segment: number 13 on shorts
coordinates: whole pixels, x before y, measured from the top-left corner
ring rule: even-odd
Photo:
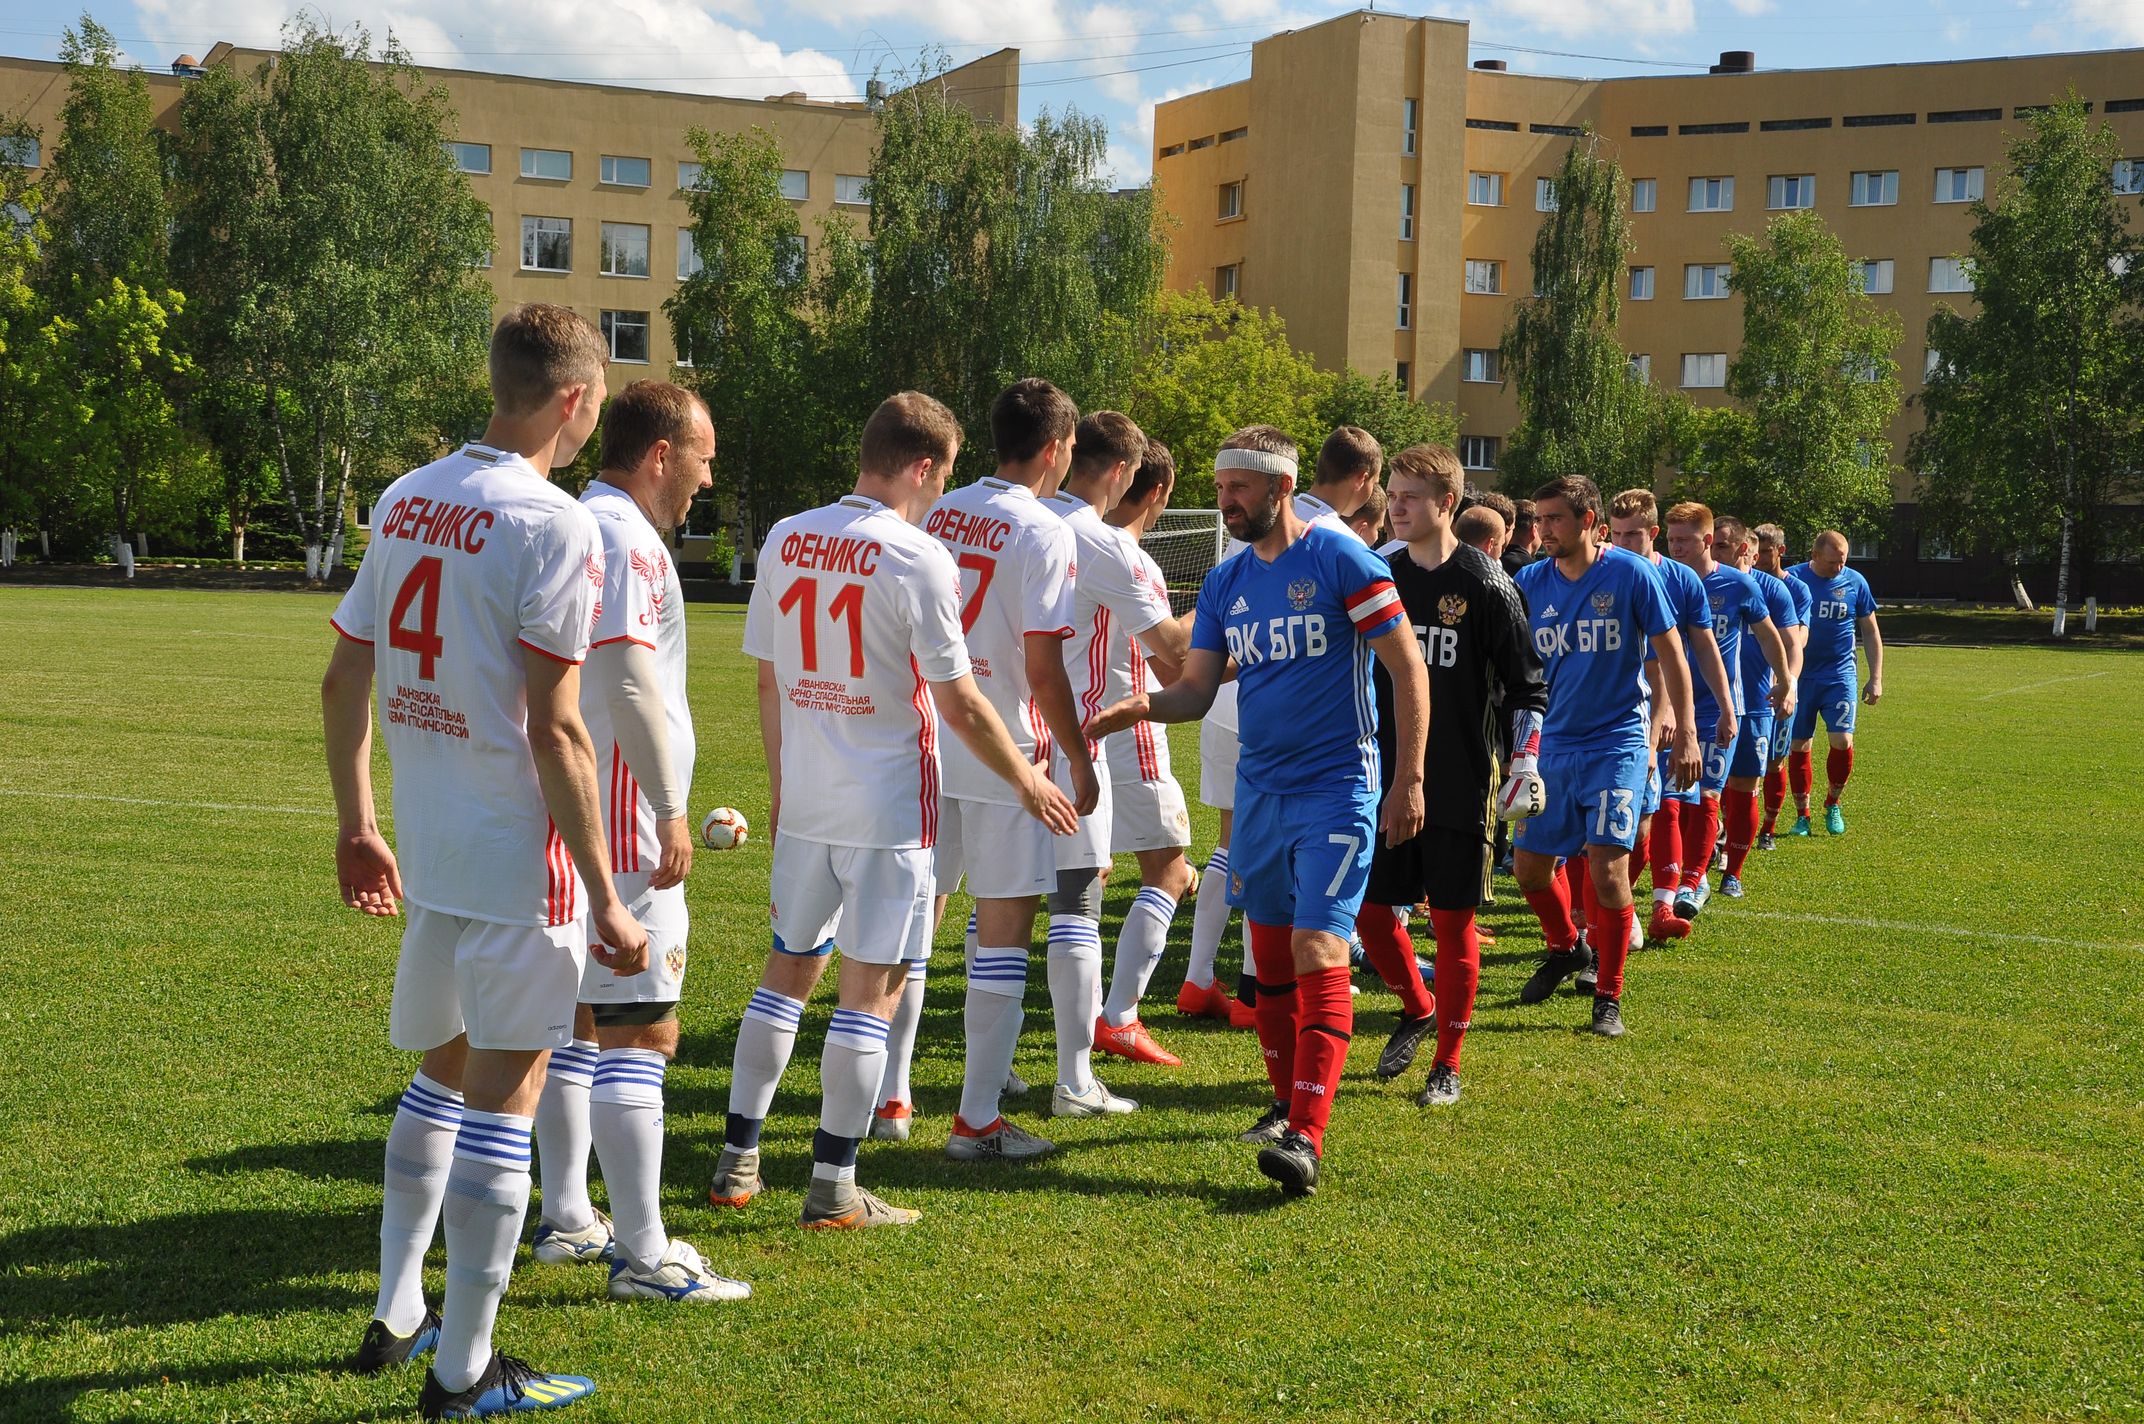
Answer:
[[[1632,791],[1618,787],[1603,788],[1597,795],[1597,810],[1594,819],[1592,844],[1631,844],[1635,835],[1636,797]]]

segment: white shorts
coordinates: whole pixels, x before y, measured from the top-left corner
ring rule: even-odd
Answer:
[[[661,891],[648,888],[649,872],[614,876],[617,889],[649,938],[649,967],[637,975],[619,977],[591,955],[584,966],[579,1001],[586,1004],[677,1003],[686,966],[689,919],[682,884]]]
[[[1096,757],[1094,767],[1099,789],[1095,811],[1080,819],[1077,830],[1070,836],[1051,836],[1055,870],[1107,869],[1112,862],[1111,847],[1113,775],[1106,757]],[[1073,798],[1068,762],[1061,753],[1053,758],[1053,780],[1069,799]]]
[[[1191,840],[1187,807],[1182,788],[1172,774],[1166,729],[1144,721],[1105,740],[1105,757],[1110,767],[1112,806],[1111,850],[1129,853],[1187,847]]]
[[[928,848],[889,849],[837,846],[776,833],[770,891],[777,951],[809,956],[833,942],[848,959],[887,966],[928,957],[931,947],[929,932],[935,885]]]
[[[1200,798],[1203,804],[1218,810],[1233,810],[1235,802],[1235,787],[1238,752],[1238,734],[1234,728],[1218,724],[1209,718],[1200,723]]]
[[[950,894],[965,875],[967,892],[976,899],[1013,899],[1046,893],[1055,886],[1056,836],[1019,806],[946,797],[941,798],[936,854],[936,878],[939,889]]]
[[[563,1048],[572,1041],[574,1010],[587,956],[588,928],[584,919],[559,927],[513,925],[459,917],[409,903],[390,1011],[390,1042],[397,1050],[426,1052],[464,1033],[473,1049],[530,1050]]]

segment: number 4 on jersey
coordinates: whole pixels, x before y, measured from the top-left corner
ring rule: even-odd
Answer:
[[[427,556],[419,559],[406,576],[394,599],[389,620],[388,643],[391,648],[416,654],[419,658],[419,677],[424,680],[434,680],[437,660],[443,652],[443,641],[436,630],[443,564],[439,556]],[[404,624],[413,603],[417,605],[417,623],[413,628]]]

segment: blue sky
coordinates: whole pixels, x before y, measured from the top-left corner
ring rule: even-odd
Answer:
[[[421,0],[342,0],[327,10],[332,23],[397,34],[419,63],[752,96],[802,89],[821,97],[857,96],[873,71],[912,68],[935,46],[956,63],[1008,44],[1023,50],[1023,116],[1074,106],[1109,123],[1117,179],[1131,185],[1148,177],[1153,103],[1246,76],[1252,40],[1359,7],[1292,0],[1181,0],[1166,8],[1076,0]],[[1724,48],[1754,49],[1763,68],[1797,68],[2144,45],[2144,0],[1901,0],[1891,8],[1837,0],[1471,0],[1432,12],[1471,21],[1476,58],[1505,58],[1514,70],[1592,76],[1701,69]],[[201,53],[217,40],[270,45],[292,7],[283,0],[100,0],[90,9],[138,63],[160,67],[181,52]],[[53,57],[69,11],[53,0],[0,0],[0,52]]]

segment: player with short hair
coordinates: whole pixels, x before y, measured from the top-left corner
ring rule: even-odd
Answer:
[[[1620,1003],[1634,920],[1629,869],[1649,777],[1653,723],[1646,667],[1649,648],[1675,722],[1672,776],[1680,782],[1696,779],[1698,758],[1689,679],[1673,608],[1651,563],[1618,547],[1600,545],[1593,535],[1601,510],[1598,489],[1587,478],[1571,476],[1545,483],[1533,496],[1545,557],[1521,571],[1518,578],[1547,685],[1539,771],[1546,788],[1546,810],[1524,822],[1515,840],[1514,877],[1543,924],[1547,953],[1520,995],[1524,1004],[1546,1000],[1566,977],[1597,964],[1591,1024],[1596,1034],[1615,1038],[1624,1032]],[[1584,854],[1594,901],[1590,947],[1581,945],[1556,860]]]
[[[601,535],[604,572],[580,703],[602,774],[601,799],[614,881],[651,943],[648,969],[624,979],[592,965],[583,974],[573,1045],[555,1052],[535,1121],[543,1207],[532,1248],[539,1261],[608,1261],[611,1296],[697,1302],[743,1299],[750,1288],[710,1271],[693,1245],[667,1236],[660,1211],[664,1078],[678,1043],[677,1009],[687,955],[688,921],[683,884],[692,862],[692,834],[687,815],[696,745],[688,695],[684,594],[662,532],[681,524],[695,495],[710,486],[716,434],[703,401],[668,381],[634,381],[613,399],[602,427],[600,472],[581,497]],[[592,1208],[586,1167],[591,1144],[602,1166],[616,1223]]]
[[[1798,625],[1784,629],[1796,662],[1798,684],[1806,651],[1808,625],[1813,606],[1813,595],[1807,583],[1787,577],[1784,555],[1786,536],[1780,525],[1767,523],[1754,528],[1755,568],[1778,579],[1792,598]],[[1764,780],[1764,814],[1757,848],[1767,851],[1776,848],[1776,826],[1780,809],[1786,802],[1788,787],[1787,765],[1790,738],[1776,726],[1769,747],[1769,761]]]
[[[493,1349],[492,1336],[530,1196],[530,1134],[549,1052],[569,1046],[585,956],[626,977],[647,967],[647,936],[614,886],[602,825],[595,747],[580,716],[580,676],[604,568],[595,518],[547,476],[570,462],[595,427],[603,398],[607,345],[587,320],[563,307],[531,303],[499,321],[489,349],[493,410],[483,437],[396,480],[379,499],[370,546],[332,621],[339,637],[322,684],[323,727],[339,822],[336,862],[344,903],[372,916],[392,916],[409,901],[390,1014],[390,1042],[424,1054],[386,1139],[380,1296],[354,1365],[369,1373],[436,1350],[418,1402],[424,1419],[465,1418],[574,1403],[594,1391],[586,1377],[549,1374]],[[407,883],[376,822],[370,774],[375,679]],[[443,1213],[448,1261],[444,1310],[432,1316],[422,1298],[422,1261]]]
[[[1179,722],[1205,714],[1233,659],[1242,689],[1242,746],[1236,797],[1241,821],[1229,887],[1245,912],[1258,978],[1257,1027],[1276,1101],[1245,1138],[1261,1143],[1258,1169],[1294,1196],[1317,1188],[1325,1128],[1354,1024],[1347,943],[1366,884],[1378,821],[1376,715],[1369,666],[1373,655],[1394,679],[1397,761],[1381,820],[1389,844],[1407,840],[1420,829],[1423,809],[1421,770],[1428,709],[1426,675],[1384,561],[1337,523],[1306,522],[1295,509],[1296,445],[1273,426],[1251,426],[1224,440],[1216,462],[1217,501],[1229,532],[1251,547],[1218,567],[1202,583],[1184,675],[1168,689],[1120,702],[1089,723],[1090,734],[1105,734],[1136,721]]]
[[[1785,739],[1778,735],[1776,715],[1770,706],[1774,672],[1756,641],[1744,640],[1741,653],[1742,673],[1748,706],[1722,798],[1725,862],[1721,892],[1731,898],[1740,897],[1742,872],[1755,839],[1758,825],[1757,785],[1774,761],[1773,746]],[[1805,627],[1797,602],[1784,581],[1756,566],[1757,540],[1739,518],[1724,515],[1715,520],[1715,547],[1757,585],[1783,641],[1791,680],[1798,682],[1801,670],[1801,638]]]
[[[1437,1051],[1418,1105],[1448,1105],[1459,1100],[1459,1058],[1474,1006],[1481,965],[1475,914],[1486,898],[1492,867],[1492,825],[1500,812],[1521,819],[1537,810],[1539,733],[1546,694],[1524,611],[1513,583],[1487,554],[1458,540],[1451,518],[1464,493],[1465,474],[1456,454],[1442,446],[1420,445],[1393,456],[1388,475],[1392,524],[1406,543],[1386,552],[1391,573],[1426,665],[1432,716],[1425,745],[1425,824],[1413,839],[1377,849],[1356,928],[1382,977],[1401,994],[1404,1010],[1375,1068],[1379,1078],[1396,1078],[1410,1067],[1422,1042],[1434,1033]],[[1407,908],[1427,899],[1436,947],[1435,996],[1422,986],[1406,925]],[[1498,795],[1494,690],[1500,687],[1517,748],[1503,796]],[[1380,764],[1390,773],[1397,764],[1391,678],[1378,668]]]
[[[1535,526],[1535,503],[1529,499],[1514,500],[1515,515],[1500,561],[1507,575],[1515,575],[1517,571],[1535,560],[1540,542]]]
[[[1816,536],[1810,560],[1789,570],[1789,577],[1807,586],[1813,598],[1804,660],[1807,688],[1793,719],[1789,768],[1797,809],[1797,820],[1789,835],[1810,835],[1810,802],[1813,779],[1812,747],[1818,714],[1822,713],[1829,741],[1825,822],[1830,835],[1846,833],[1840,802],[1853,766],[1857,700],[1874,706],[1882,696],[1883,648],[1873,595],[1865,576],[1848,567],[1848,542],[1842,533],[1829,529]],[[1858,640],[1868,660],[1868,678],[1859,686],[1855,652]]]
[[[959,451],[960,427],[948,408],[913,390],[883,401],[863,427],[856,491],[839,502],[777,522],[763,546],[745,630],[744,651],[757,660],[762,743],[771,773],[773,950],[738,1030],[725,1140],[709,1198],[715,1205],[741,1207],[761,1190],[758,1137],[791,1053],[805,1004],[837,939],[843,957],[821,1062],[822,1109],[801,1225],[818,1230],[910,1225],[920,1213],[889,1205],[855,1182],[855,1162],[885,1074],[890,1021],[914,961],[929,956],[935,891],[933,853],[943,817],[937,732],[941,723],[969,749],[975,772],[997,778],[1044,833],[1069,833],[1077,817],[1031,752],[1017,745],[977,682],[963,634],[958,570],[944,544],[918,527],[932,513]]]
[[[1345,521],[1363,542],[1373,548],[1385,543],[1389,534],[1388,513],[1389,498],[1385,488],[1379,485],[1372,485],[1364,501]]]
[[[1460,542],[1476,549],[1491,559],[1499,559],[1505,543],[1505,528],[1501,516],[1491,507],[1484,503],[1478,503],[1459,512],[1452,524],[1454,535]]]

